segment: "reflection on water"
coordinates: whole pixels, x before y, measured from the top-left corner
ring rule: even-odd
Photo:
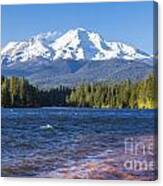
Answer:
[[[110,179],[131,179],[152,180],[156,178],[156,166],[151,170],[146,171],[128,170],[124,168],[124,162],[131,159],[152,161],[155,162],[155,154],[149,154],[133,156],[130,154],[124,154],[124,140],[131,137],[138,141],[142,142],[147,145],[155,142],[155,133],[156,129],[155,112],[154,110],[117,110],[99,109],[77,108],[42,108],[34,109],[28,108],[26,109],[2,109],[2,176],[22,176],[45,177],[72,178]]]

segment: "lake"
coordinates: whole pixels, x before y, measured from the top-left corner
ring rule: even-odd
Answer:
[[[47,177],[62,178],[105,179],[122,179],[153,180],[157,178],[157,146],[156,148],[157,129],[156,110],[152,110],[102,109],[59,107],[54,107],[50,108],[2,108],[2,165],[2,176],[8,177]]]

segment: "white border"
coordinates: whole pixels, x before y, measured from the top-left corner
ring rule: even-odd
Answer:
[[[163,110],[162,108],[163,104],[163,100],[161,96],[162,94],[163,96],[163,62],[161,53],[163,53],[163,49],[161,45],[162,42],[163,44],[163,40],[160,33],[163,33],[162,25],[160,20],[163,20],[163,0],[156,0],[159,4],[159,74],[159,126],[159,180],[153,182],[145,181],[147,182],[135,181],[123,181],[97,180],[71,180],[63,179],[61,180],[57,179],[29,178],[0,178],[0,185],[5,186],[34,186],[38,184],[41,186],[49,185],[65,186],[69,185],[74,186],[80,186],[80,185],[84,186],[88,185],[93,186],[99,186],[103,185],[104,186],[113,185],[118,186],[135,185],[139,184],[141,186],[148,184],[149,185],[163,185],[163,169],[162,171],[163,163],[162,159],[163,157],[163,135],[161,134],[163,131]],[[0,4],[21,4],[50,3],[56,3],[73,2],[77,3],[90,2],[121,2],[128,1],[126,0],[95,0],[0,0]],[[137,0],[127,0],[129,1],[135,1]]]

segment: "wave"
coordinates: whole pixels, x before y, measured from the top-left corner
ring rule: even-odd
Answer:
[[[39,128],[44,129],[53,129],[53,126],[49,124],[42,126]]]

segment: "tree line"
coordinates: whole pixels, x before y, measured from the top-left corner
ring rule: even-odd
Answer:
[[[1,96],[2,100],[1,103],[3,107],[31,107],[50,106],[65,106],[67,105],[66,98],[70,94],[71,90],[68,88],[62,86],[49,90],[41,90],[36,86],[31,85],[27,80],[23,78],[19,78],[14,76],[9,78],[2,76],[1,81]]]
[[[150,75],[147,79],[134,83],[128,80],[119,83],[111,84],[104,82],[97,83],[83,84],[77,87],[73,88],[69,88],[62,86],[48,90],[41,90],[36,86],[30,84],[27,79],[15,77],[14,76],[9,78],[2,76],[1,81],[1,96],[2,100],[1,103],[3,107],[29,107],[52,106],[66,106],[85,107],[108,108],[145,108],[147,109],[156,108],[157,104],[157,94],[156,96],[157,89],[157,85],[156,80],[154,75]]]
[[[156,96],[157,88],[157,84],[154,75],[150,75],[147,79],[140,81],[136,83],[130,83],[132,82],[128,80],[117,84],[113,84],[111,85],[105,82],[103,83],[90,84],[84,85],[84,84],[73,90],[72,91],[70,96],[68,100],[69,104],[74,105],[72,106],[87,107],[108,108],[138,108],[143,109],[141,108],[149,109],[156,108],[157,100],[157,94]]]

